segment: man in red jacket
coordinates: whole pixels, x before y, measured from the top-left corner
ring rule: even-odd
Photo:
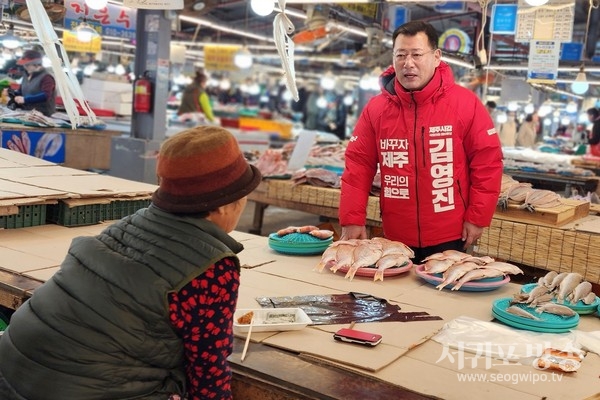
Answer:
[[[397,28],[393,35],[393,66],[387,69],[380,78],[382,93],[372,98],[362,112],[347,148],[345,169],[342,179],[339,219],[342,226],[341,239],[366,238],[366,209],[369,192],[375,175],[380,169],[381,177],[380,206],[384,237],[403,242],[415,251],[415,263],[429,255],[447,249],[464,250],[480,238],[483,229],[491,223],[499,195],[503,170],[501,145],[493,123],[483,103],[469,90],[455,84],[452,71],[448,65],[441,61],[442,51],[437,48],[438,34],[430,24],[420,21],[412,21]]]

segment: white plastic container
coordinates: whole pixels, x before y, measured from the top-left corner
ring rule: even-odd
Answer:
[[[239,309],[234,312],[234,331],[237,333],[247,333],[251,324],[241,324],[238,322],[239,318],[248,313],[253,311],[254,319],[252,332],[284,331],[297,330],[302,329],[313,322],[301,308],[262,308],[260,309]]]

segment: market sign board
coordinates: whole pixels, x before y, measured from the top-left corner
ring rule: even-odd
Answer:
[[[65,49],[67,51],[86,53],[99,53],[101,50],[102,38],[99,36],[95,37],[89,42],[83,42],[78,40],[76,32],[64,30],[66,31],[63,31],[62,42]]]
[[[234,63],[234,57],[237,51],[241,50],[241,46],[233,45],[204,45],[204,59],[205,69],[209,71],[236,71],[239,69]]]
[[[530,43],[529,61],[528,63],[527,82],[532,83],[545,83],[554,84],[558,75],[558,71],[561,41],[555,41],[535,40]]]
[[[137,10],[110,3],[102,9],[98,10],[93,10],[86,5],[84,0],[65,0],[66,11],[64,25],[67,30],[74,30],[85,18],[87,23],[97,30],[99,35],[125,39],[135,39],[136,35],[135,30],[136,26]]]

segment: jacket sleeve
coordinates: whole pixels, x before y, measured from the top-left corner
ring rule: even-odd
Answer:
[[[202,92],[199,97],[199,103],[204,114],[209,121],[214,121],[214,117],[208,94],[206,92]]]
[[[590,137],[588,142],[590,145],[594,145],[600,143],[600,121],[595,121],[593,124],[592,128],[591,137]]]
[[[467,159],[470,180],[469,201],[464,220],[481,227],[489,226],[494,214],[500,192],[503,170],[502,150],[498,135],[489,114],[479,99],[475,99],[473,118],[471,118],[470,125],[466,125],[466,131],[463,143]]]
[[[341,191],[339,211],[340,226],[355,225],[362,226],[366,224],[366,212],[369,194],[377,170],[378,156],[374,122],[372,113],[378,109],[374,104],[373,99],[364,109],[359,118],[354,130],[353,135],[348,144],[345,155],[345,167],[341,181]]]

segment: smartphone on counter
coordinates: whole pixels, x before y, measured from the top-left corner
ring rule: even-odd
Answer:
[[[340,341],[359,344],[369,346],[375,346],[382,341],[382,336],[378,334],[367,332],[347,328],[343,328],[334,333],[334,339]]]

